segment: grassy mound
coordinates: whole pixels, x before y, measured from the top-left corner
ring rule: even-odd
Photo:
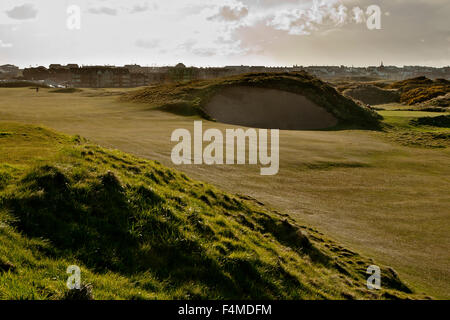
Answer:
[[[361,85],[357,85],[344,91],[343,94],[357,100],[359,100],[366,104],[375,105],[392,103],[399,102],[400,96],[397,91],[391,90],[385,90],[373,85],[369,84],[365,84]]]
[[[444,96],[448,93],[450,93],[450,81],[443,79],[438,79],[434,81],[429,79],[425,77],[419,77],[410,79],[393,83],[386,88],[393,89],[398,89],[400,93],[400,102],[408,105],[412,105],[424,102],[440,96]]]
[[[359,105],[352,100],[343,96],[333,88],[327,84],[305,72],[298,72],[294,73],[254,73],[218,79],[159,85],[138,90],[124,95],[121,100],[146,103],[164,110],[184,115],[190,115],[199,114],[208,119],[211,119],[204,108],[213,96],[223,89],[229,87],[251,87],[276,89],[302,95],[326,110],[338,119],[341,125],[369,128],[379,127],[379,115],[371,110]]]
[[[0,147],[5,151],[0,154],[0,277],[0,299],[245,299],[369,299],[422,298],[411,291],[391,268],[382,267],[382,291],[369,291],[366,286],[366,270],[373,262],[331,241],[317,231],[297,224],[287,216],[271,210],[249,197],[227,194],[209,185],[190,179],[181,173],[164,167],[156,162],[139,159],[127,154],[94,146],[77,137],[64,136],[42,128],[12,124],[0,124],[0,131],[9,133],[0,137]],[[80,292],[70,292],[65,288],[66,268],[70,265],[81,266],[83,287]]]
[[[437,97],[420,104],[420,107],[424,109],[435,110],[441,112],[445,112],[446,110],[450,110],[450,93],[445,94],[447,95]]]

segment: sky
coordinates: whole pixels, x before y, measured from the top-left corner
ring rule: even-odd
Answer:
[[[385,65],[407,65],[450,66],[450,0],[444,0],[163,0],[0,0],[0,65],[8,63],[24,67],[42,65],[76,63],[83,65],[115,65],[136,64],[153,66],[172,65],[181,62],[189,66],[263,65],[269,66],[316,65],[334,65],[361,66],[378,65],[383,61]],[[370,6],[376,6],[380,11],[367,11]],[[374,28],[373,21],[379,21],[379,28]]]

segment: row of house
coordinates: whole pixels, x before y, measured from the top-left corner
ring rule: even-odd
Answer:
[[[9,64],[5,64],[7,65],[1,65],[0,68],[0,79],[4,80],[9,79],[13,79],[19,77],[21,74],[21,70],[16,66]]]
[[[385,79],[390,80],[403,80],[415,77],[425,76],[431,79],[435,79],[439,78],[450,79],[450,67],[439,68],[418,66],[406,66],[402,67],[390,66],[385,66],[382,62],[380,66],[359,67],[333,66],[317,66],[305,67],[302,69],[318,77],[327,79],[338,78],[355,78],[360,77]]]
[[[144,86],[154,82],[159,82],[163,79],[156,73],[152,78],[143,73],[131,72],[127,67],[103,66],[86,66],[80,67],[75,64],[71,64],[64,66],[51,64],[48,69],[44,67],[30,68],[23,69],[23,79],[33,81],[45,81],[58,84],[63,86],[78,87],[90,87],[94,88],[113,87],[133,87]]]
[[[50,65],[48,69],[44,67],[29,68],[23,69],[23,79],[33,81],[45,81],[73,87],[91,87],[95,88],[110,87],[135,87],[158,83],[216,78],[239,73],[227,68],[205,68],[187,67],[181,63],[173,67],[142,67],[138,65],[125,65],[124,67],[108,66],[84,66],[80,67],[73,64],[64,66],[54,64]]]
[[[63,86],[100,88],[105,87],[136,87],[159,83],[179,81],[200,80],[236,75],[252,72],[285,72],[306,71],[320,78],[326,79],[339,78],[356,78],[360,77],[399,80],[420,76],[426,76],[432,79],[441,78],[450,79],[450,67],[438,68],[414,66],[406,66],[402,68],[394,66],[384,66],[382,62],[380,66],[364,67],[326,66],[313,66],[305,67],[295,65],[291,67],[240,66],[232,66],[209,68],[187,67],[181,63],[175,66],[157,67],[147,67],[136,65],[126,65],[122,67],[110,66],[79,66],[75,64],[62,65],[53,64],[48,67],[27,68],[23,70],[23,79],[35,81],[46,81]]]

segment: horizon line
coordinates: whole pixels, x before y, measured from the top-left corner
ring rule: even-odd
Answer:
[[[276,68],[290,68],[301,67],[305,68],[312,67],[337,67],[356,68],[385,67],[394,67],[398,68],[411,67],[439,68],[449,68],[450,65],[435,66],[425,65],[381,65],[364,65],[352,66],[341,64],[343,65],[321,65],[317,64],[311,65],[301,65],[295,64],[290,66],[288,65],[238,65],[234,64],[235,65],[188,65],[190,66],[184,65],[188,68],[215,68],[238,67],[253,67]],[[154,65],[133,63],[125,64],[102,64],[104,65],[96,64],[89,64],[67,63],[64,64],[60,63],[52,63],[47,65],[39,64],[31,65],[27,66],[21,65],[17,65],[10,63],[4,63],[0,65],[0,66],[9,65],[13,65],[22,69],[29,68],[44,67],[48,68],[52,65],[57,65],[66,66],[71,64],[75,64],[81,67],[97,66],[108,67],[122,67],[129,66],[152,67],[156,68],[169,67],[173,67],[178,64],[169,65],[171,64],[162,65],[152,64]]]

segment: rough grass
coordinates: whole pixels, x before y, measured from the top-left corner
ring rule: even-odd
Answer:
[[[367,128],[378,128],[380,117],[370,109],[360,106],[352,100],[343,96],[332,87],[320,80],[304,72],[294,73],[254,73],[218,79],[170,84],[165,84],[141,89],[124,95],[120,100],[145,103],[164,110],[184,115],[190,115],[199,114],[205,118],[210,119],[209,115],[205,112],[203,108],[213,96],[223,88],[233,86],[243,86],[276,89],[303,95],[335,116],[340,121],[339,125]]]
[[[450,93],[445,94],[447,95],[437,97],[420,104],[421,109],[426,110],[426,109],[430,110],[434,110],[442,112],[449,110],[450,112]]]
[[[443,116],[431,117],[424,117],[412,120],[412,124],[415,125],[421,125],[439,127],[446,128],[450,128],[450,115],[441,115]]]
[[[301,226],[285,215],[273,211],[248,197],[228,194],[154,162],[140,159],[118,151],[104,149],[88,143],[79,137],[64,136],[43,128],[12,124],[2,124],[0,131],[11,133],[0,138],[0,182],[0,299],[66,299],[78,297],[65,289],[66,267],[75,264],[82,268],[83,288],[96,299],[353,299],[424,298],[413,294],[392,269],[382,267],[382,291],[369,291],[366,287],[366,267],[374,262],[331,241],[315,230]]]
[[[409,105],[413,105],[427,101],[435,98],[440,96],[444,96],[450,92],[450,82],[444,79],[438,79],[434,81],[429,79],[425,77],[419,77],[410,79],[393,83],[388,86],[389,89],[398,89],[400,92],[400,102]]]
[[[381,113],[385,119],[385,121],[387,136],[391,138],[395,141],[403,145],[409,146],[431,148],[446,148],[450,146],[449,114],[443,113],[416,111],[381,111]]]

